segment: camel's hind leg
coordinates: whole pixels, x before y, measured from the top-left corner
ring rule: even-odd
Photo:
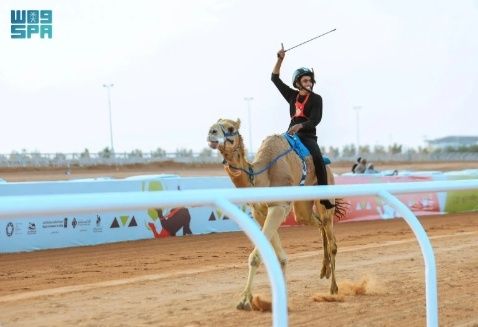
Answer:
[[[335,279],[335,256],[337,252],[337,248],[335,236],[333,228],[333,221],[335,213],[335,209],[326,210],[322,207],[321,213],[324,218],[322,219],[321,232],[323,238],[324,248],[324,260],[322,269],[321,274],[321,279],[325,276],[328,280],[332,272],[332,279],[331,292],[332,294],[336,294],[338,290]],[[327,185],[335,185],[335,179],[332,171],[329,164],[326,166],[327,176]],[[335,204],[335,200],[331,201]],[[332,290],[335,289],[335,293]]]
[[[323,241],[323,252],[324,250],[322,266],[320,277],[321,279],[325,277],[329,280],[331,273],[330,257],[328,247],[327,235],[323,226],[321,226],[320,229]]]
[[[321,224],[321,232],[323,237],[324,247],[324,258],[323,265],[321,273],[321,278],[325,277],[329,278],[331,276],[331,281],[330,294],[338,294],[338,287],[336,282],[335,271],[335,258],[337,251],[336,239],[334,233],[333,226],[334,208],[327,210],[316,201],[316,209],[318,209],[318,214],[314,212],[314,215],[320,220]]]
[[[271,241],[276,246],[280,246],[280,243],[277,231],[279,227],[285,219],[290,210],[290,204],[285,204],[283,205],[277,205],[269,207],[267,217],[264,223],[262,230],[267,239]],[[260,264],[261,260],[258,250],[254,248],[249,257],[249,272],[245,289],[242,293],[240,301],[237,306],[237,309],[246,310],[252,310],[252,285],[255,275]],[[279,258],[279,260],[286,260],[286,258]],[[280,265],[284,265],[282,261]],[[276,248],[276,254],[278,251]],[[285,252],[283,252],[283,253],[285,257]],[[285,269],[285,262],[284,267]]]
[[[323,228],[327,237],[329,257],[330,258],[331,276],[331,281],[330,294],[338,294],[338,287],[336,282],[335,269],[335,259],[337,251],[336,239],[334,233],[333,226],[334,208],[329,210],[325,210],[323,225]]]
[[[330,258],[326,234],[322,224],[319,213],[314,212],[313,208],[314,206],[314,201],[298,201],[294,203],[294,210],[296,222],[299,224],[312,225],[319,226],[321,231],[323,242],[323,249],[324,253],[320,278],[326,277],[329,278],[331,273],[330,262]],[[317,200],[317,206],[319,203]]]

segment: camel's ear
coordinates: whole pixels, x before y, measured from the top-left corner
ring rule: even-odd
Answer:
[[[239,129],[241,124],[241,122],[239,118],[236,120],[236,129]]]

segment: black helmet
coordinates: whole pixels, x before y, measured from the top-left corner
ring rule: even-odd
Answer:
[[[311,69],[303,67],[296,69],[295,72],[294,71],[293,76],[292,83],[294,87],[298,88],[298,86],[296,86],[296,84],[300,79],[301,77],[306,76],[310,76],[312,79],[312,83],[315,84],[314,71]]]

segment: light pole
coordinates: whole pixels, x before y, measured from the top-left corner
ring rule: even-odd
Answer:
[[[248,113],[248,118],[249,136],[249,156],[252,160],[253,153],[252,138],[252,129],[251,110],[251,101],[255,99],[252,97],[244,97],[244,99],[247,103]]]
[[[359,121],[359,116],[360,110],[363,108],[360,106],[354,106],[353,108],[356,112],[356,140],[357,146],[356,151],[356,155],[359,155],[360,142],[360,138]]]
[[[113,139],[112,119],[111,100],[111,88],[115,85],[111,83],[109,84],[103,84],[103,88],[104,86],[107,90],[108,97],[109,115],[110,135],[110,144],[113,158],[115,155]]]

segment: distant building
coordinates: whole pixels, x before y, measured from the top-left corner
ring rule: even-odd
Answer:
[[[450,147],[454,148],[463,147],[473,146],[478,145],[478,136],[448,136],[446,137],[440,138],[432,140],[427,140],[428,146],[434,149],[445,149]]]

